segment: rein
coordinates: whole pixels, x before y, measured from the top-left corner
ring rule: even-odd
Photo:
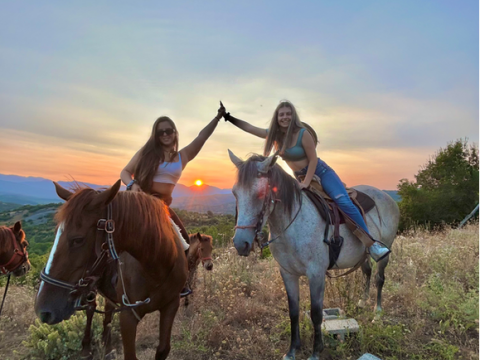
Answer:
[[[108,263],[115,261],[117,264],[117,270],[121,281],[123,292],[122,298],[123,306],[116,304],[117,308],[111,311],[116,312],[131,309],[136,317],[139,318],[134,309],[139,306],[150,302],[150,298],[131,304],[127,296],[121,268],[122,263],[119,261],[119,257],[116,251],[113,239],[113,234],[115,230],[115,223],[112,217],[112,206],[110,202],[107,207],[107,219],[99,219],[97,223],[97,231],[105,231],[106,235],[106,239],[101,246],[101,251],[90,269],[84,272],[85,276],[80,279],[76,284],[69,283],[53,278],[45,273],[45,269],[43,269],[40,275],[41,280],[50,284],[70,291],[70,294],[75,300],[74,310],[84,310],[92,307],[96,313],[106,313],[96,309],[97,283],[102,277]],[[86,302],[86,306],[81,304]]]

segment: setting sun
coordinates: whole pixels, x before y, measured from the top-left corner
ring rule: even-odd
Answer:
[[[195,185],[200,186],[203,184],[202,180],[196,180],[195,183]]]

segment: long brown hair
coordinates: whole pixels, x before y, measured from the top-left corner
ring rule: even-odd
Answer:
[[[319,142],[316,133],[311,126],[300,121],[298,114],[293,104],[287,100],[282,100],[275,110],[269,127],[264,149],[264,156],[269,156],[272,150],[278,151],[283,154],[291,139],[293,134],[302,128],[306,128],[314,139],[315,145]],[[278,111],[285,106],[290,109],[292,113],[292,119],[287,130],[286,134],[280,131],[278,123]]]
[[[168,122],[175,131],[174,152],[172,153],[170,158],[175,157],[178,151],[179,134],[174,122],[168,116],[161,116],[154,123],[150,137],[141,150],[139,160],[134,170],[134,176],[142,190],[148,193],[150,192],[155,173],[159,165],[165,161],[164,148],[158,136],[157,127],[159,123]]]

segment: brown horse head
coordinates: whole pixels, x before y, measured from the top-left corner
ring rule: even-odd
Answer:
[[[80,189],[73,193],[54,182],[56,190],[59,197],[66,201],[60,208],[56,216],[58,223],[55,240],[47,264],[43,272],[49,277],[64,284],[66,286],[59,286],[42,281],[36,298],[35,310],[41,321],[50,324],[54,324],[69,318],[74,312],[74,299],[70,298],[71,287],[75,286],[84,275],[86,270],[90,268],[96,258],[96,251],[98,252],[105,234],[97,229],[97,223],[99,219],[105,218],[107,205],[115,198],[120,187],[120,180],[112,187],[101,192],[88,188]]]
[[[209,271],[213,269],[212,254],[213,247],[212,242],[212,237],[208,235],[202,234],[198,232],[195,234],[190,234],[189,237],[190,243],[189,260],[189,264],[192,262],[196,268],[201,259],[203,265],[205,269]]]
[[[14,224],[14,226],[9,228],[4,226],[0,226],[0,272],[6,274],[10,273],[17,277],[25,275],[30,270],[31,266],[30,262],[29,262],[27,249],[28,243],[26,239],[25,233],[22,229],[20,220]]]

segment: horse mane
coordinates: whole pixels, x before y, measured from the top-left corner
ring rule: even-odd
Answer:
[[[289,216],[292,214],[293,207],[296,201],[300,198],[301,192],[296,179],[295,179],[284,171],[278,164],[274,164],[269,170],[268,175],[270,179],[270,184],[272,188],[276,188],[276,199],[280,200]],[[262,162],[268,158],[258,154],[253,154],[238,167],[238,179],[237,183],[240,187],[249,188],[253,186],[254,179],[258,178],[258,172],[257,163]]]
[[[112,202],[112,216],[115,223],[115,234],[123,234],[125,238],[138,244],[138,248],[143,258],[157,261],[161,258],[168,257],[168,263],[176,259],[177,251],[175,244],[174,236],[167,207],[164,202],[152,196],[142,192],[131,192],[119,191]],[[76,221],[79,227],[81,220],[78,214],[88,209],[98,192],[99,191],[89,188],[82,188],[73,194],[71,198],[62,205],[56,215],[55,218],[58,223]]]

